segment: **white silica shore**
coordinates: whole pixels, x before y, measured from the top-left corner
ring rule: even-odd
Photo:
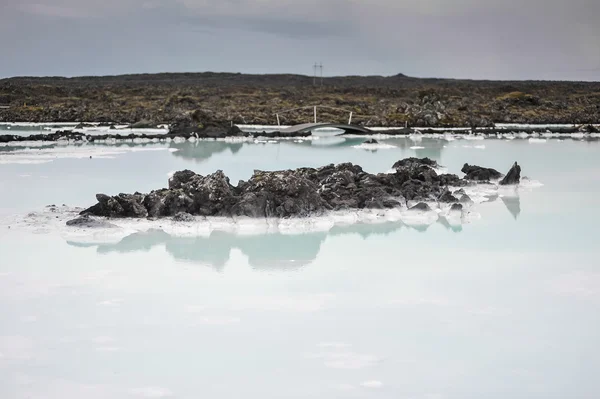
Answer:
[[[450,215],[449,207],[426,211],[409,210],[405,208],[378,210],[366,210],[331,212],[323,216],[277,219],[273,218],[225,217],[206,217],[196,216],[190,221],[175,221],[171,218],[149,219],[116,218],[110,219],[99,217],[92,217],[93,220],[108,221],[114,227],[73,227],[65,225],[67,221],[77,218],[82,208],[54,207],[24,215],[17,215],[0,219],[0,228],[20,229],[37,233],[58,234],[66,240],[92,243],[101,243],[116,242],[133,233],[160,230],[174,236],[195,236],[209,237],[214,230],[242,235],[253,235],[276,234],[295,235],[313,232],[326,232],[335,226],[344,226],[361,223],[366,224],[374,224],[392,222],[402,223],[408,226],[427,226],[436,222],[439,217],[445,217]],[[458,217],[461,224],[477,219],[481,216],[473,211],[462,211]]]
[[[475,140],[502,139],[508,140],[537,138],[550,139],[562,139],[569,138],[577,140],[600,138],[600,133],[553,133],[549,132],[540,134],[536,133],[518,132],[510,131],[488,135],[479,134],[475,135],[458,134],[446,129],[437,133],[427,134],[417,133],[406,136],[390,135],[383,132],[371,135],[348,134],[342,137],[347,138],[358,138],[382,140],[389,139],[407,139],[415,143],[415,147],[419,147],[418,143],[422,142],[424,138],[431,139],[439,139],[447,141],[464,140],[470,141]],[[303,137],[274,137],[265,134],[264,136],[212,138],[199,138],[193,136],[189,138],[180,137],[142,138],[122,138],[94,139],[92,144],[112,145],[127,144],[174,143],[213,141],[219,141],[235,143],[241,142],[262,144],[267,143],[276,143],[282,141],[305,142],[303,141],[324,142],[332,138],[328,136],[321,136],[315,135]],[[55,141],[14,141],[6,143],[0,143],[0,148],[7,147],[27,147],[66,146],[72,145],[81,146],[89,142],[85,137],[81,140],[70,140],[66,138]]]

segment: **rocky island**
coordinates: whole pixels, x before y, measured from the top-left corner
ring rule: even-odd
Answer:
[[[222,171],[203,176],[189,170],[177,171],[169,180],[168,188],[156,190],[146,194],[139,193],[111,196],[98,193],[96,204],[81,212],[82,219],[70,221],[71,225],[77,225],[91,215],[112,218],[148,218],[173,217],[177,220],[185,220],[193,216],[222,216],[227,217],[244,216],[254,218],[281,218],[319,216],[329,211],[368,209],[405,208],[416,210],[429,210],[428,202],[444,203],[456,210],[462,210],[463,204],[471,201],[461,187],[490,182],[504,176],[496,170],[464,164],[465,179],[453,174],[438,174],[435,169],[440,165],[428,158],[407,158],[393,164],[393,173],[369,174],[359,166],[349,163],[312,168],[277,171],[256,171],[248,181],[241,181],[234,187]],[[503,185],[519,184],[521,176],[521,167],[516,162],[498,184]]]

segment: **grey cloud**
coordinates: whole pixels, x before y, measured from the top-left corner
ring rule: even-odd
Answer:
[[[311,73],[311,62],[324,61],[328,74],[393,74],[401,72],[416,76],[516,79],[527,78],[600,80],[600,25],[596,22],[600,11],[600,0],[402,0],[306,0],[102,0],[0,0],[6,4],[0,12],[0,44],[5,56],[0,66],[0,76],[28,74],[60,74],[69,75],[137,72],[218,70],[260,73],[272,72]]]
[[[325,39],[332,36],[352,35],[351,25],[337,22],[326,23],[293,19],[262,17],[232,17],[225,20],[210,18],[199,16],[184,16],[177,20],[183,22],[193,27],[206,29],[211,28],[222,30],[225,29],[235,31],[252,31],[270,34],[280,37],[286,37],[294,39],[305,39],[320,38]]]
[[[352,32],[350,24],[332,22],[328,23],[307,21],[288,19],[278,19],[256,18],[240,22],[251,29],[262,32],[280,35],[288,36],[292,38],[304,38],[309,37],[324,38],[330,36],[337,36],[349,34]]]
[[[43,4],[23,4],[20,9],[28,13],[36,14],[50,17],[71,18],[81,18],[89,16],[88,12],[79,8],[74,8]]]
[[[256,7],[256,2],[245,0],[208,1],[188,0],[174,5],[163,2],[160,8],[164,10],[178,10],[180,18],[190,24],[209,26],[222,29],[243,30],[248,30],[296,39],[315,38],[325,38],[329,36],[348,35],[352,33],[352,21],[347,13],[334,16],[337,6],[342,6],[347,0],[332,0],[328,2],[306,1],[300,4],[288,0],[264,2],[260,2],[260,7]]]

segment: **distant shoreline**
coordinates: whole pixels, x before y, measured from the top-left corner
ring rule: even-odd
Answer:
[[[280,74],[258,75],[223,73],[174,73],[71,78],[49,77],[19,77],[0,80],[0,122],[18,121],[27,122],[65,122],[88,121],[123,124],[173,124],[195,113],[197,122],[205,123],[268,125],[294,125],[314,120],[313,107],[318,105],[318,120],[339,123],[351,123],[364,126],[385,126],[394,127],[415,126],[449,128],[454,127],[489,127],[501,123],[536,124],[588,124],[600,121],[600,82],[538,81],[484,81],[409,77],[401,74],[393,76],[353,76],[324,78],[323,85],[313,86],[313,78],[309,76]]]
[[[63,125],[62,129],[24,135],[11,134],[11,130],[0,130],[8,134],[0,134],[0,144],[40,142],[96,143],[100,144],[123,143],[136,143],[197,141],[208,140],[224,140],[228,139],[243,141],[259,139],[319,139],[309,133],[285,134],[277,130],[278,126],[258,126],[254,130],[245,125],[243,130],[236,127],[229,129],[217,129],[213,128],[196,132],[170,132],[165,129],[135,129],[93,130],[88,126],[85,131],[69,128]],[[457,138],[473,139],[482,138],[526,139],[537,138],[547,139],[558,138],[591,139],[595,140],[600,138],[600,125],[566,126],[526,126],[471,129],[467,128],[449,130],[430,128],[402,129],[386,128],[378,128],[369,133],[359,134],[350,134],[330,132],[326,132],[325,136],[377,138],[406,137]]]

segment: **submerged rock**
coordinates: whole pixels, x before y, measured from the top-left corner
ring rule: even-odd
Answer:
[[[499,184],[502,185],[508,185],[519,184],[520,182],[521,168],[516,161],[505,177],[501,180]]]
[[[464,164],[464,165],[460,172],[466,173],[465,180],[484,181],[488,181],[498,179],[502,177],[502,174],[496,170],[491,168],[486,168],[475,165]]]
[[[168,188],[153,191],[147,194],[136,193],[111,196],[100,194],[96,195],[97,203],[80,214],[112,217],[128,217],[139,218],[174,217],[174,220],[192,221],[193,216],[244,216],[256,218],[276,218],[316,216],[332,210],[381,209],[401,207],[408,202],[420,202],[412,210],[431,211],[425,202],[434,201],[453,203],[460,202],[448,187],[463,186],[471,183],[454,175],[446,174],[438,175],[433,168],[437,163],[427,158],[420,159],[410,158],[394,164],[396,171],[390,174],[371,174],[364,171],[360,166],[349,163],[312,168],[276,171],[255,171],[249,181],[240,181],[235,187],[221,170],[203,177],[189,170],[177,171],[169,180]]]

